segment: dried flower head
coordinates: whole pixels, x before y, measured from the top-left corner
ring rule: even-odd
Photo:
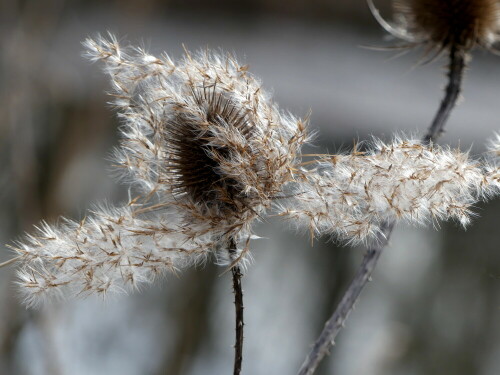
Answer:
[[[96,209],[89,218],[81,223],[69,221],[59,226],[42,225],[37,235],[31,235],[13,247],[19,255],[20,269],[20,283],[28,303],[32,304],[68,289],[72,295],[101,294],[128,286],[134,287],[168,271],[174,271],[203,260],[213,253],[220,264],[234,264],[244,260],[253,222],[262,216],[289,181],[293,180],[302,145],[308,139],[304,122],[279,111],[254,77],[230,55],[222,56],[206,51],[193,56],[187,52],[178,64],[165,55],[159,58],[150,55],[140,48],[122,48],[114,37],[85,40],[88,58],[105,62],[105,70],[111,77],[114,101],[123,122],[121,129],[122,141],[114,157],[127,182],[139,189],[139,195],[122,208]]]
[[[422,45],[426,47],[426,54],[433,52],[429,60],[438,57],[443,53],[447,54],[449,59],[448,72],[448,83],[445,89],[445,95],[424,139],[424,143],[430,143],[444,132],[444,126],[457,102],[461,91],[464,73],[470,58],[470,50],[477,45],[496,53],[494,45],[500,38],[500,2],[496,0],[393,0],[393,5],[395,12],[396,24],[392,25],[383,18],[374,5],[372,0],[367,0],[373,15],[385,30],[405,42],[397,48],[405,48]]]
[[[476,46],[490,49],[494,43],[498,41],[500,29],[500,3],[496,0],[394,0],[393,4],[395,13],[396,25],[391,25],[382,18],[373,4],[372,0],[368,0],[372,12],[381,25],[390,33],[411,45],[423,44],[440,51],[454,47],[460,50],[468,50]]]
[[[157,193],[162,204],[176,209],[190,227],[200,227],[193,236],[209,231],[214,234],[235,236],[248,230],[249,225],[269,206],[285,184],[293,178],[292,172],[302,145],[307,139],[304,123],[279,111],[254,77],[230,55],[222,57],[207,51],[194,56],[188,53],[180,63],[174,64],[167,55],[158,60],[141,49],[121,48],[115,39],[100,39],[85,41],[90,58],[104,62],[112,80],[118,109],[124,121],[122,146],[117,153],[117,159],[132,181],[138,183],[146,194]]]

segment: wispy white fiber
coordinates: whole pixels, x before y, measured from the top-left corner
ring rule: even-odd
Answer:
[[[92,294],[101,294],[139,287],[143,282],[150,282],[169,271],[174,272],[204,260],[211,249],[213,244],[208,237],[190,238],[179,225],[175,216],[162,215],[143,220],[137,217],[139,209],[130,206],[122,209],[97,209],[88,217],[79,222],[67,220],[61,225],[53,227],[43,222],[35,234],[27,236],[26,240],[17,244],[15,248],[21,257],[21,266],[19,272],[19,284],[28,305],[34,305],[42,302],[48,298],[65,294],[76,296],[86,296]]]
[[[381,222],[404,221],[417,224],[453,219],[458,221],[464,226],[468,224],[472,215],[472,207],[483,194],[485,187],[491,183],[485,182],[486,171],[481,163],[470,159],[467,153],[435,145],[430,147],[422,145],[420,141],[399,138],[390,143],[375,140],[369,151],[326,156],[314,163],[314,168],[303,171],[303,175],[294,188],[294,197],[280,207],[280,214],[288,218],[299,228],[306,228],[313,234],[331,234],[336,239],[353,243],[369,240],[379,231]]]

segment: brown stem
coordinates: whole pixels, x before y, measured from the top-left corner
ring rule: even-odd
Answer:
[[[428,144],[440,136],[441,136],[444,131],[444,126],[457,102],[461,89],[466,63],[466,52],[462,49],[454,45],[450,47],[449,58],[448,83],[445,91],[445,95],[429,129],[423,140],[423,144]]]
[[[377,245],[367,251],[359,268],[354,278],[332,316],[327,322],[323,330],[299,371],[298,375],[312,375],[333,344],[335,338],[342,328],[361,292],[370,279],[372,273],[383,250],[388,243],[395,224],[386,222],[381,224],[381,232],[377,239]],[[426,134],[422,139],[422,143],[427,145],[434,141],[443,133],[445,124],[455,106],[461,90],[463,75],[466,65],[466,52],[454,45],[449,50],[449,63],[448,82],[442,102]]]
[[[236,321],[235,332],[236,332],[235,339],[235,344],[234,371],[234,375],[238,375],[241,373],[243,353],[244,329],[244,313],[243,294],[241,278],[242,280],[242,273],[240,267],[236,264],[231,268],[232,275],[235,309],[236,316],[235,323]],[[235,240],[231,239],[230,241],[229,252],[231,258],[236,254],[237,246]]]

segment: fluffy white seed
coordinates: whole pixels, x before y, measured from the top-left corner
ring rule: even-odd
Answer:
[[[362,153],[356,152],[345,155],[332,155],[317,161],[315,168],[304,170],[301,179],[294,188],[294,198],[281,207],[281,214],[292,219],[298,227],[308,228],[314,234],[330,234],[340,240],[355,243],[372,238],[380,229],[380,223],[401,220],[412,223],[423,224],[430,221],[454,219],[465,225],[469,223],[471,214],[471,207],[477,200],[480,194],[484,173],[478,162],[470,160],[466,153],[437,146],[427,147],[416,140],[396,139],[388,145],[376,139],[370,151]]]
[[[50,297],[66,295],[75,296],[84,296],[92,294],[99,294],[139,287],[142,283],[151,281],[167,272],[175,272],[193,264],[204,260],[213,246],[209,238],[205,237],[193,239],[180,228],[175,216],[164,215],[146,220],[139,217],[140,208],[130,206],[120,209],[96,209],[90,216],[78,223],[67,220],[61,226],[52,226],[42,222],[36,234],[27,236],[26,240],[17,244],[15,249],[20,256],[19,283],[27,304],[35,305]]]

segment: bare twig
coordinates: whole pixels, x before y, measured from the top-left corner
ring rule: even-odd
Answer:
[[[244,329],[244,312],[243,295],[241,279],[242,275],[241,269],[238,265],[234,265],[231,269],[232,273],[233,286],[233,290],[235,298],[235,306],[236,318],[235,320],[236,324],[235,329],[236,333],[235,340],[234,375],[238,375],[241,373],[243,353]],[[236,253],[236,242],[232,238],[230,242],[229,253],[231,255]]]
[[[377,240],[377,245],[367,251],[358,270],[356,275],[351,283],[333,314],[327,322],[323,330],[299,371],[298,375],[312,375],[333,344],[335,338],[342,328],[361,292],[370,279],[372,273],[383,250],[388,243],[395,224],[386,222],[381,225],[382,230]],[[434,141],[443,133],[445,124],[452,110],[455,106],[461,90],[463,75],[466,65],[466,52],[452,44],[449,53],[449,63],[448,82],[442,102],[427,132],[421,141],[427,145]]]

